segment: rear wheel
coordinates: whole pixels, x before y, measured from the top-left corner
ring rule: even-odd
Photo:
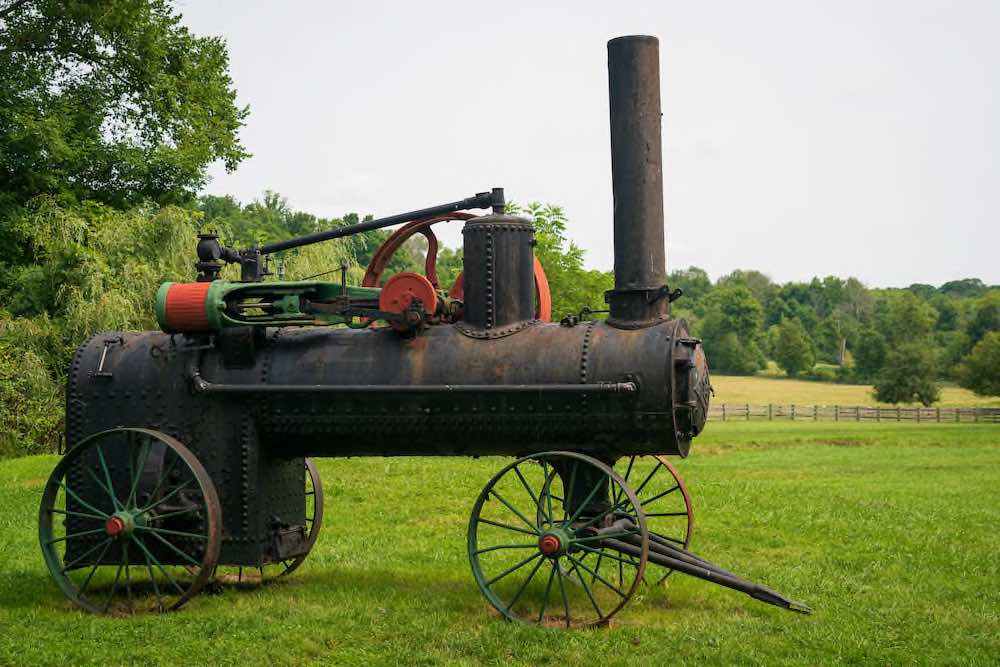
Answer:
[[[203,587],[217,564],[220,545],[221,509],[213,482],[192,452],[179,441],[163,433],[143,428],[118,428],[94,434],[73,447],[55,467],[45,487],[39,513],[39,537],[44,560],[55,581],[70,601],[91,612],[113,614],[171,610],[180,607]]]

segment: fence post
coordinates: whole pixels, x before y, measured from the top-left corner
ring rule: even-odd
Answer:
[[[839,422],[839,404],[835,406],[835,421]]]
[[[773,404],[768,403],[768,419],[769,421],[773,421]]]
[[[979,416],[980,410],[979,408],[975,408],[973,409],[974,415],[974,422],[978,423],[979,421]]]
[[[941,420],[941,411],[940,407],[936,407],[936,420],[939,424]]]
[[[880,406],[876,406],[876,421],[880,423],[881,412],[881,408]]]
[[[726,404],[722,404],[722,420],[726,422]]]
[[[897,406],[896,409],[896,418],[897,422],[901,422],[901,414],[900,410],[901,410],[899,406]]]
[[[795,421],[796,412],[795,409],[795,405],[794,403],[790,405],[790,409],[791,421]]]
[[[860,406],[855,406],[855,413],[856,421],[859,422],[860,420]]]
[[[746,421],[750,421],[750,405],[748,402],[746,405]]]
[[[919,424],[921,420],[921,415],[922,407],[918,406],[916,409],[916,420]]]
[[[818,414],[817,412],[818,406],[814,404],[813,407],[813,419],[814,421],[818,421]]]

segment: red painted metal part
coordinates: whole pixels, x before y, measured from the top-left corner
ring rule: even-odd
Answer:
[[[550,556],[559,552],[562,546],[558,538],[555,535],[547,534],[541,537],[538,541],[539,548],[542,553],[547,556]]]
[[[126,528],[124,521],[120,517],[112,516],[107,519],[104,528],[107,535],[113,538],[117,538]]]
[[[208,282],[195,282],[193,283],[178,283],[171,285],[165,299],[165,317],[168,328],[173,331],[180,331],[193,332],[210,330],[206,306],[207,292],[212,283]]]
[[[438,248],[438,242],[431,228],[436,223],[450,221],[465,221],[479,216],[469,213],[458,212],[425,218],[408,223],[394,232],[379,248],[372,257],[362,282],[363,287],[378,287],[386,265],[396,251],[411,237],[417,233],[423,234],[428,240],[428,247],[425,263],[425,274],[435,289],[439,287],[436,271],[436,263]]]
[[[398,313],[403,313],[415,299],[419,299],[425,312],[432,315],[436,312],[438,301],[436,290],[428,278],[414,272],[401,272],[390,277],[386,282],[379,295],[379,307],[382,311]],[[401,323],[391,322],[392,327],[405,329],[406,325]]]

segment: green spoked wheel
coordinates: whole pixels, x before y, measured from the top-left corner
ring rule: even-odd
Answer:
[[[637,496],[614,470],[597,459],[574,452],[555,451],[536,454],[512,462],[491,479],[475,502],[468,529],[468,549],[474,577],[487,600],[505,618],[526,623],[568,627],[583,627],[605,624],[631,599],[643,577],[647,561],[649,541],[646,520]],[[632,559],[603,546],[604,539],[627,536],[640,546],[640,555]],[[597,560],[621,564],[621,577],[596,571]]]
[[[214,580],[219,584],[254,587],[293,573],[305,561],[316,542],[323,522],[324,504],[324,494],[318,469],[312,459],[306,458],[304,462],[305,472],[305,529],[304,553],[296,557],[254,566],[220,566],[215,569]]]
[[[176,609],[198,592],[210,577],[218,558],[220,544],[221,510],[214,484],[193,453],[175,438],[153,430],[138,428],[118,428],[94,434],[74,446],[55,467],[44,489],[39,515],[39,536],[44,560],[60,589],[76,605],[96,613],[126,614]]]
[[[690,495],[681,475],[668,459],[662,456],[625,456],[615,463],[614,469],[626,483],[633,487],[644,511],[651,540],[664,542],[687,549],[689,547],[694,526],[694,517]],[[674,570],[657,565],[655,581],[651,575],[647,577],[646,583],[657,585],[665,582]],[[617,563],[601,563],[616,569]]]

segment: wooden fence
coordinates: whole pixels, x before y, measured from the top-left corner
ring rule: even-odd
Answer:
[[[950,423],[1000,423],[1000,408],[926,407],[884,407],[828,405],[762,404],[729,404],[710,405],[708,419],[721,421],[780,420],[798,421],[911,422]]]

